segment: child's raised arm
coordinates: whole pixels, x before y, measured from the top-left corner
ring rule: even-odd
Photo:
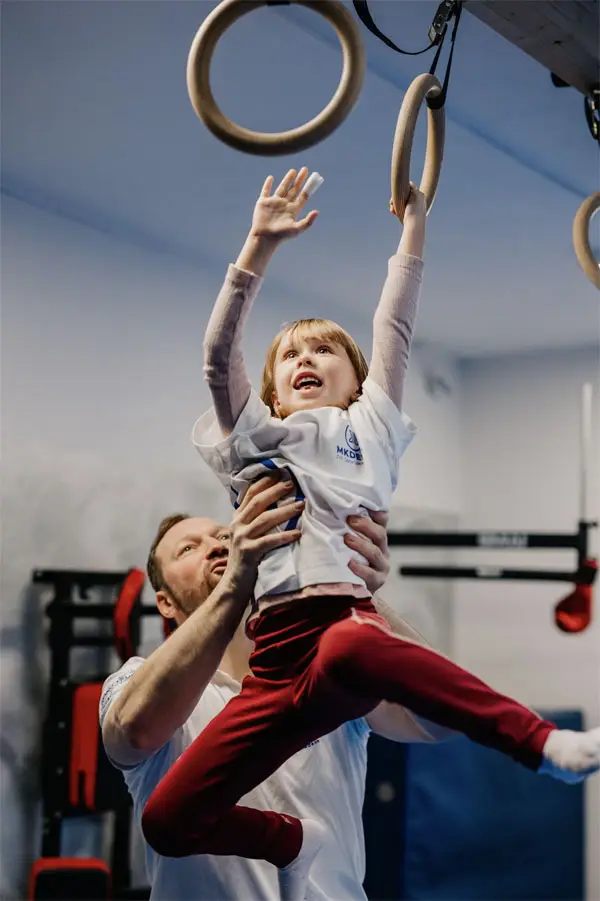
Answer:
[[[369,375],[392,400],[398,409],[402,409],[402,401],[422,276],[425,236],[426,208],[424,195],[411,183],[411,193],[406,209],[403,232],[397,254],[389,260],[388,273],[374,318],[373,337],[373,349]]]
[[[251,390],[251,385],[246,373],[241,346],[244,326],[263,279],[269,261],[281,242],[307,230],[317,218],[317,211],[313,211],[301,220],[295,221],[309,198],[305,183],[308,169],[290,170],[272,196],[273,176],[267,178],[255,207],[251,229],[235,265],[230,266],[210,318],[204,338],[204,374],[211,392],[218,422],[224,436],[230,433],[246,404]]]

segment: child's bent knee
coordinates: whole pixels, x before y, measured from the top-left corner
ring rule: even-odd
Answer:
[[[213,821],[204,823],[200,816],[194,817],[193,832],[188,826],[186,817],[180,816],[169,816],[160,803],[155,801],[151,798],[144,809],[141,820],[142,833],[147,844],[158,854],[165,857],[178,858],[204,853],[203,848],[203,839],[208,841]]]
[[[329,677],[336,681],[347,681],[356,667],[359,652],[363,649],[365,638],[357,624],[349,618],[330,627],[321,639],[318,655],[320,667],[324,675]]]

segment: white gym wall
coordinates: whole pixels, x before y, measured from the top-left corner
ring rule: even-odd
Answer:
[[[465,362],[460,370],[463,422],[463,527],[528,531],[575,532],[580,514],[580,421],[581,389],[584,381],[594,385],[591,461],[588,489],[588,516],[600,519],[600,359],[599,346]],[[597,585],[592,625],[583,633],[571,635],[560,632],[553,623],[554,605],[572,589],[567,583],[499,582],[458,582],[455,597],[455,651],[459,661],[508,694],[537,709],[574,708],[583,710],[588,728],[600,725],[600,615]],[[461,552],[460,560],[520,567],[567,570],[575,568],[575,551]],[[587,783],[587,897],[592,901],[600,900],[600,777],[596,776]],[[590,552],[597,557],[600,547],[598,529],[591,532]]]

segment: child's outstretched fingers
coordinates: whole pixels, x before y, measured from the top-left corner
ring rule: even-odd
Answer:
[[[294,181],[291,185],[287,193],[288,200],[293,201],[300,200],[302,193],[305,189],[306,181],[309,171],[307,167],[302,167],[299,171]]]
[[[314,222],[318,216],[318,210],[313,210],[304,218],[296,223],[296,228],[298,232],[302,232],[307,230]]]
[[[265,239],[274,246],[307,230],[317,218],[317,211],[313,211],[298,222],[297,218],[304,208],[310,196],[323,182],[323,178],[316,173],[307,178],[309,171],[307,167],[303,167],[298,171],[290,168],[273,193],[274,179],[270,175],[265,181],[260,195],[255,206],[250,233],[253,238]]]

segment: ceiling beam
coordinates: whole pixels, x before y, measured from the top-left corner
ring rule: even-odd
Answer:
[[[588,94],[600,84],[600,3],[596,0],[466,0],[464,8],[567,83],[584,94]]]

